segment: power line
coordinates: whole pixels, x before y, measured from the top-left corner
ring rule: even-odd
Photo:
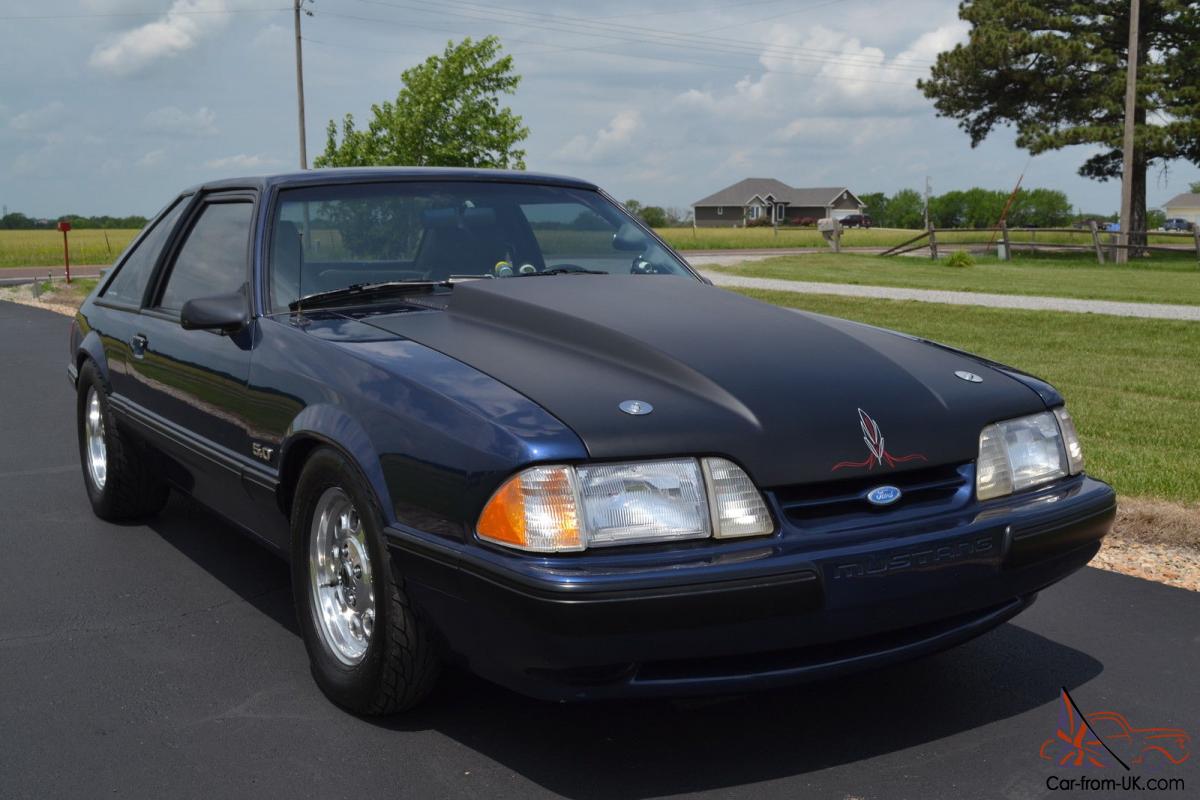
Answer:
[[[689,4],[684,8],[666,11],[628,13],[592,18],[597,20],[642,18],[656,16],[670,16],[680,14],[694,14],[698,12],[715,11],[723,11],[761,5],[776,5],[783,2],[791,2],[791,0],[750,0],[744,2],[710,6],[703,8],[697,8],[694,4]]]
[[[405,2],[390,2],[386,0],[356,0],[360,3],[430,13],[448,14],[469,19],[536,28],[561,33],[578,33],[612,39],[737,54],[770,55],[826,62],[831,59],[816,58],[811,54],[826,54],[834,56],[850,65],[878,66],[877,60],[872,56],[835,51],[766,44],[752,41],[674,32],[636,26],[599,23],[586,18],[533,13],[507,7],[485,6],[463,0],[409,0]],[[933,64],[926,60],[903,56],[904,64],[892,64],[891,68],[924,72],[926,67],[917,64]],[[827,0],[810,8],[845,0]]]
[[[582,46],[560,46],[560,49],[569,49],[575,52],[587,52],[610,56],[707,67],[742,73],[746,72],[745,66],[671,57],[650,55],[639,53],[613,53],[607,50]],[[325,11],[324,16],[328,16],[433,30],[455,32],[455,29],[424,26],[416,23],[333,14]],[[881,80],[857,76],[854,81],[883,85],[911,87],[912,83]],[[807,77],[820,77],[820,72],[805,72],[793,70],[771,69],[769,73]],[[305,41],[310,41],[327,46],[355,50],[364,49],[357,45],[341,44],[314,40],[306,36]],[[545,44],[531,40],[509,39],[510,42],[537,44]],[[399,56],[409,54],[396,52]]]
[[[860,57],[853,54],[843,54],[830,58],[808,55],[801,55],[802,51],[794,51],[790,54],[763,52],[759,47],[752,50],[744,48],[719,48],[690,42],[668,41],[645,36],[633,36],[590,30],[580,31],[562,23],[540,24],[524,20],[514,21],[468,13],[463,13],[441,8],[441,13],[481,22],[495,22],[560,33],[581,33],[627,44],[650,44],[668,47],[683,48],[720,55],[786,58],[828,66],[924,72],[924,68],[895,64],[879,63],[879,58],[868,61],[851,60]],[[324,11],[324,16],[357,20],[375,23],[403,25],[407,27],[431,27],[408,21],[402,23],[394,20]],[[682,58],[670,58],[630,53],[621,55],[628,57],[712,66],[711,62]],[[386,3],[375,0],[375,4],[426,12],[426,8],[396,3]],[[883,81],[862,77],[855,80],[888,84],[909,85],[895,81]],[[595,48],[567,45],[561,49],[588,51]],[[434,26],[433,30],[448,30]],[[815,73],[792,72],[803,75]],[[771,70],[778,72],[789,72],[786,70]],[[611,51],[597,50],[606,53]]]
[[[107,12],[41,15],[0,16],[0,20],[9,21],[35,21],[85,19],[97,18],[156,17],[183,15],[189,16],[200,15],[218,15],[238,13],[258,13],[267,12],[290,11],[291,7],[264,7],[262,8],[238,8],[214,10],[179,10],[161,9],[153,11]]]

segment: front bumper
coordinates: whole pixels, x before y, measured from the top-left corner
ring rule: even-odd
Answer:
[[[852,536],[810,536],[786,525],[773,537],[693,547],[539,558],[457,543],[414,531],[388,528],[390,546],[407,579],[410,595],[447,643],[478,674],[526,694],[553,700],[742,690],[790,683],[868,668],[937,651],[972,638],[1009,619],[1032,603],[1037,592],[1083,566],[1095,555],[1115,516],[1115,495],[1108,485],[1082,475],[1041,491],[973,506],[967,513],[878,526]]]

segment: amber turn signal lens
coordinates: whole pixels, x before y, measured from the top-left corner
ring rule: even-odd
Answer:
[[[487,503],[477,523],[477,533],[483,539],[527,550],[541,552],[571,551],[585,549],[580,530],[572,470],[567,466],[529,468],[506,481]]]

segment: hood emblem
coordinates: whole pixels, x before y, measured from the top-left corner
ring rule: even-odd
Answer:
[[[620,402],[618,408],[626,414],[635,415],[645,415],[650,414],[653,410],[653,406],[648,402],[636,400],[628,400]]]
[[[843,461],[836,463],[830,471],[836,471],[843,468],[865,468],[871,471],[877,464],[893,467],[898,463],[913,461],[926,461],[926,455],[916,453],[899,456],[889,453],[885,447],[885,441],[878,423],[864,411],[860,407],[857,411],[864,442],[870,454],[867,459],[860,461]]]
[[[968,382],[977,383],[981,383],[983,380],[981,376],[971,372],[963,370],[959,370],[954,373],[956,377]]]
[[[866,497],[867,501],[873,505],[878,506],[885,506],[890,505],[899,500],[902,494],[901,490],[897,487],[890,485],[883,485],[874,488],[867,492]]]

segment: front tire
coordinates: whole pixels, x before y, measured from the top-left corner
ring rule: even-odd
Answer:
[[[142,519],[156,514],[166,505],[170,489],[155,474],[142,449],[118,427],[109,403],[107,387],[94,363],[87,359],[80,370],[77,383],[77,427],[81,463],[86,490],[94,512],[101,519],[117,522]]]
[[[297,483],[292,512],[292,584],[298,618],[316,683],[333,702],[358,714],[373,715],[393,714],[414,707],[431,691],[439,671],[434,640],[408,599],[402,577],[395,571],[382,538],[382,519],[369,488],[341,454],[330,448],[319,448],[310,456]]]

